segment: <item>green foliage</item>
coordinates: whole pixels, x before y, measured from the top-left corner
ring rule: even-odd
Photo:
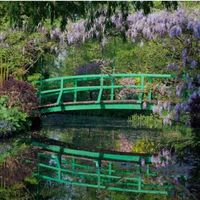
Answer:
[[[27,191],[25,187],[22,183],[17,183],[19,184],[15,184],[15,185],[8,188],[0,187],[0,199],[3,200],[26,200],[33,199],[35,198],[31,197],[31,194]]]
[[[91,40],[81,45],[74,45],[68,48],[68,55],[64,62],[63,67],[60,72],[64,75],[74,75],[75,71],[76,68],[83,65],[90,63],[92,60],[96,60],[101,59],[101,51],[100,46],[98,42],[93,40]],[[58,73],[60,73],[59,71]]]
[[[168,196],[166,196],[162,195],[164,196],[153,194],[141,194],[140,193],[139,198],[135,198],[135,200],[140,200],[138,199],[145,200],[167,200],[172,199]]]
[[[30,175],[26,175],[31,173],[26,173],[30,170],[30,166],[26,164],[28,163],[24,163],[24,159],[28,159],[27,158],[29,154],[26,153],[28,152],[30,147],[25,142],[24,144],[24,140],[18,139],[11,139],[11,141],[10,142],[6,141],[6,146],[10,146],[9,150],[5,152],[0,154],[0,177],[4,177],[0,179],[0,199],[3,200],[8,200],[12,199],[14,200],[31,199],[35,199],[34,195],[34,191],[30,192],[30,189],[35,189],[34,187],[37,183],[37,182],[36,178]],[[6,178],[7,175],[13,178]],[[24,182],[22,179],[26,176],[28,177],[25,178]]]
[[[32,83],[39,80],[40,78],[41,80],[42,74],[38,73],[33,73],[33,74],[27,77],[27,80]]]
[[[98,41],[92,40],[88,41],[83,44],[70,46],[67,51],[67,56],[63,64],[60,74],[69,75],[73,75],[76,68],[91,62],[93,60],[100,60],[111,61],[111,65],[114,66],[116,72],[119,73],[166,73],[167,71],[166,66],[168,62],[172,58],[168,56],[169,52],[167,49],[163,48],[161,43],[149,42],[144,43],[143,46],[134,44],[130,41],[124,42],[122,38],[114,38],[110,37],[107,42],[105,46],[102,48]],[[52,71],[54,70],[52,67]]]
[[[50,65],[49,53],[50,49],[55,43],[55,41],[49,40],[45,32],[38,32],[28,33],[24,31],[20,30],[16,30],[12,31],[8,30],[6,32],[4,31],[1,33],[4,38],[0,50],[0,63],[2,67],[9,70],[9,74],[14,77],[18,79],[26,79],[26,77],[35,73],[40,73],[43,71],[40,65],[40,59],[47,60]],[[51,58],[54,55],[51,51]],[[1,70],[0,73],[1,76]]]
[[[172,59],[168,57],[169,51],[168,49],[164,48],[163,47],[162,43],[158,41],[158,42],[149,41],[149,42],[142,43],[139,45],[135,46],[132,56],[128,57],[129,58],[129,62],[131,63],[129,68],[130,72],[134,72],[151,73],[167,73],[167,68],[166,70],[167,63]],[[125,54],[123,60],[125,60],[126,59],[126,55]],[[123,54],[122,50],[120,54],[123,55]]]
[[[4,6],[7,10],[6,14],[8,15],[9,22],[12,27],[18,27],[22,28],[26,23],[26,26],[27,30],[31,31],[35,30],[35,29],[39,23],[44,23],[46,19],[47,20],[51,20],[52,25],[55,20],[56,19],[60,19],[60,25],[63,29],[69,20],[73,20],[77,18],[77,16],[83,16],[85,9],[84,2],[20,2],[11,2],[13,3],[8,3],[4,4]]]
[[[16,140],[15,138],[15,141],[8,145],[10,146],[9,150],[6,150],[6,152],[0,154],[0,164],[5,161],[6,158],[10,157],[14,157],[18,155],[23,152],[23,151],[27,149],[28,146],[24,143],[21,143],[20,140]]]
[[[34,176],[27,176],[24,181],[25,181],[26,184],[35,185],[39,184],[39,183],[38,179]]]
[[[126,193],[112,192],[111,193],[111,199],[114,200],[130,200],[134,199],[130,197],[131,196]]]
[[[27,124],[27,114],[23,112],[20,111],[17,107],[9,108],[7,107],[8,97],[6,96],[1,96],[0,99],[0,136],[7,136],[5,135],[10,134],[13,132],[18,132],[24,129],[26,129],[25,128]]]
[[[59,20],[60,28],[64,29],[69,20],[75,20],[81,17],[88,18],[91,24],[94,20],[94,18],[98,16],[97,10],[101,9],[108,10],[106,16],[108,19],[119,10],[123,13],[122,14],[123,18],[126,18],[133,9],[138,10],[143,10],[144,14],[148,14],[154,6],[154,1],[139,2],[141,1],[123,2],[119,1],[113,2],[106,1],[102,2],[98,1],[94,2],[95,1],[75,2],[71,1],[67,2],[50,2],[11,2],[10,3],[6,2],[0,4],[2,11],[1,17],[5,20],[9,21],[11,27],[16,27],[25,28],[30,31],[35,30],[39,23],[43,23],[47,20],[51,21],[51,25],[56,21],[54,20]],[[177,5],[177,2],[162,2],[162,8],[166,7],[167,9],[172,8],[176,9]],[[107,28],[111,25],[108,23]]]
[[[183,1],[178,3],[182,4],[181,5],[181,7],[189,9],[200,9],[200,2],[198,1]]]

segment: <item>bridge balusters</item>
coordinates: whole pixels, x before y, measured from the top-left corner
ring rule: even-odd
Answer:
[[[149,105],[146,109],[152,109],[154,102],[153,104],[152,100],[156,94],[152,88],[152,83],[164,78],[172,78],[172,76],[167,74],[114,74],[110,75],[106,74],[94,74],[92,75],[83,75],[79,76],[55,78],[51,78],[46,80],[42,80],[38,82],[38,96],[40,99],[40,104],[42,108],[42,113],[49,112],[56,112],[56,110],[60,111],[61,107],[58,107],[63,103],[64,99],[70,104],[68,105],[64,105],[62,109],[66,110],[71,109],[75,110],[81,107],[84,109],[100,109],[104,107],[103,105],[108,105],[106,109],[112,109],[112,107],[115,109],[142,109],[141,104],[144,100],[144,98],[148,101]],[[116,99],[115,96],[117,91],[119,92],[124,89],[133,88],[134,96],[128,99],[133,101],[129,103],[126,99],[119,99],[123,102],[117,102],[118,106],[115,105],[115,102],[103,102],[100,100],[108,100],[112,101]],[[137,80],[135,84],[122,84],[118,83],[118,79],[128,78],[132,79],[139,78],[139,84]],[[80,101],[80,104],[77,104],[76,108],[72,104],[77,102]],[[79,100],[79,92],[84,94]],[[91,94],[92,97],[88,99],[87,94]],[[106,98],[102,97],[106,93]],[[87,103],[83,101],[92,101]],[[99,106],[100,102],[103,106]],[[130,104],[134,105],[131,108]],[[106,91],[104,94],[104,89]],[[127,107],[124,105],[127,104]]]
[[[97,103],[100,103],[102,97],[103,89],[103,81],[104,83],[103,74],[100,78],[100,88],[98,96]]]
[[[97,160],[99,161],[96,161],[97,175],[97,184],[100,189],[101,183],[101,170],[100,172],[101,165],[100,167],[101,163],[100,165],[101,161]]]
[[[58,162],[57,160],[59,169],[58,172],[58,177],[60,181],[62,178],[62,173],[61,169],[62,165],[62,151],[60,151],[57,156],[57,158]],[[62,148],[61,147],[61,149],[62,149]]]
[[[150,86],[148,89],[149,89],[148,96],[148,101],[151,102],[152,98],[152,83],[153,81],[151,77],[150,79],[149,77],[148,82]]]
[[[139,103],[142,103],[144,94],[144,75],[142,75],[141,78],[140,85],[141,87],[140,88],[141,92],[139,94]]]
[[[39,101],[39,104],[42,105],[42,97],[41,93],[42,89],[42,81],[40,81],[39,86],[39,92],[37,93],[39,93],[38,97]]]
[[[138,190],[141,190],[142,184],[142,180],[140,175],[138,178]]]
[[[72,157],[72,171],[75,172],[75,169],[76,161],[74,157]]]
[[[62,98],[63,90],[64,84],[64,80],[65,79],[61,78],[60,83],[60,90],[58,98],[56,104],[59,105],[63,102],[61,102]]]

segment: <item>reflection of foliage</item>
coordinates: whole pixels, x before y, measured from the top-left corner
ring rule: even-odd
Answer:
[[[129,198],[131,197],[126,193],[115,192],[111,192],[111,199],[114,200],[130,200],[133,198]]]
[[[62,199],[64,197],[68,197],[68,194],[70,197],[70,192],[69,188],[71,187],[67,187],[66,184],[62,184],[58,183],[48,182],[47,181],[45,182],[40,185],[41,189],[39,195],[39,199]]]
[[[150,115],[148,116],[144,115],[140,115],[134,114],[136,115],[132,115],[129,119],[129,121],[134,128],[149,128],[158,129],[162,129],[163,125],[162,119],[154,117],[156,116],[154,115]]]
[[[0,187],[0,199],[3,200],[12,200],[10,199],[16,200],[20,200],[25,199],[34,200],[34,198],[29,191],[28,192],[26,186],[22,183],[18,183],[8,188],[4,188]]]
[[[37,183],[36,179],[30,176],[32,172],[33,166],[35,164],[31,163],[28,164],[23,161],[28,157],[29,159],[33,158],[33,154],[32,154],[31,150],[28,149],[28,146],[17,141],[11,144],[11,149],[2,155],[0,157],[0,199],[3,200],[8,200],[12,199],[16,200],[27,199],[34,199],[33,195],[29,190],[27,186],[31,186],[37,184]],[[23,181],[25,178],[25,182]]]
[[[137,140],[133,145],[132,150],[133,152],[142,153],[154,153],[156,151],[157,147],[158,146],[154,143],[156,142],[151,141],[150,139],[144,138],[145,139]]]
[[[138,199],[151,200],[167,200],[170,198],[166,196],[163,196],[159,195],[159,196],[155,194],[140,194],[140,198]]]
[[[116,144],[116,148],[118,151],[125,152],[130,152],[132,148],[132,142],[127,139],[127,137],[122,134],[120,134],[119,137],[119,139]]]

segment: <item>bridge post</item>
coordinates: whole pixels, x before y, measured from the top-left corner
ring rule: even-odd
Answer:
[[[74,97],[73,102],[76,102],[77,100],[77,80],[75,78],[74,83]]]
[[[96,162],[97,174],[98,175],[97,178],[97,183],[99,189],[101,185],[101,174],[100,170],[101,164],[101,160],[97,160]]]
[[[142,183],[141,176],[139,176],[138,179],[138,190],[141,190]]]
[[[103,75],[101,75],[100,82],[100,88],[98,97],[97,102],[98,103],[100,103],[103,91],[103,83],[104,79],[103,81]]]
[[[61,180],[62,178],[62,173],[61,169],[62,165],[62,161],[63,147],[62,148],[61,146],[60,151],[57,155],[57,164],[59,169],[58,174],[58,179]]]
[[[74,157],[72,157],[72,171],[75,172],[75,164],[76,162]]]
[[[111,101],[114,100],[114,83],[115,85],[114,81],[115,83],[113,76],[111,78],[111,90],[110,99]]]
[[[56,103],[58,106],[61,102],[63,91],[64,82],[63,78],[61,78],[60,83],[60,92]]]
[[[152,81],[153,82],[152,78],[149,78],[148,81],[150,85],[150,88],[148,94],[148,101],[151,101],[152,99],[152,87],[151,89],[152,85]]]
[[[108,173],[110,177],[112,173],[112,162],[109,161],[108,166]],[[109,181],[111,181],[111,178],[109,178]]]
[[[144,75],[142,75],[141,78],[141,84],[140,82],[141,86],[141,92],[139,96],[139,103],[142,103],[144,94]]]
[[[39,104],[42,105],[42,96],[40,92],[43,90],[43,81],[40,81],[39,84]]]

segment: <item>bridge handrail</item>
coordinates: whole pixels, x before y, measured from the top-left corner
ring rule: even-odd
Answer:
[[[81,81],[90,80],[102,79],[115,78],[172,78],[172,75],[168,74],[114,74],[110,75],[106,74],[94,74],[90,75],[84,75],[59,77],[55,78],[51,78],[35,82],[42,84],[46,82],[57,81],[61,82],[67,80],[74,80],[78,81],[83,80]],[[86,86],[76,86],[76,90],[77,92],[80,91],[95,90],[104,89],[116,89],[129,88],[140,89],[144,89],[144,82],[142,85],[142,83],[139,85],[122,85],[124,84],[116,85],[118,84],[110,85],[106,85]],[[70,87],[60,87],[56,89],[45,89],[44,91],[40,91],[40,94],[55,93],[55,92],[66,91],[74,90],[74,86]]]
[[[75,80],[73,79],[88,80],[97,79],[102,77],[105,78],[143,78],[141,77],[148,78],[173,78],[173,75],[169,74],[136,74],[132,73],[130,74],[97,74],[81,75],[71,76],[67,76],[52,78],[45,79],[38,81],[35,82],[36,84],[41,82],[58,81],[62,79],[65,80]]]

